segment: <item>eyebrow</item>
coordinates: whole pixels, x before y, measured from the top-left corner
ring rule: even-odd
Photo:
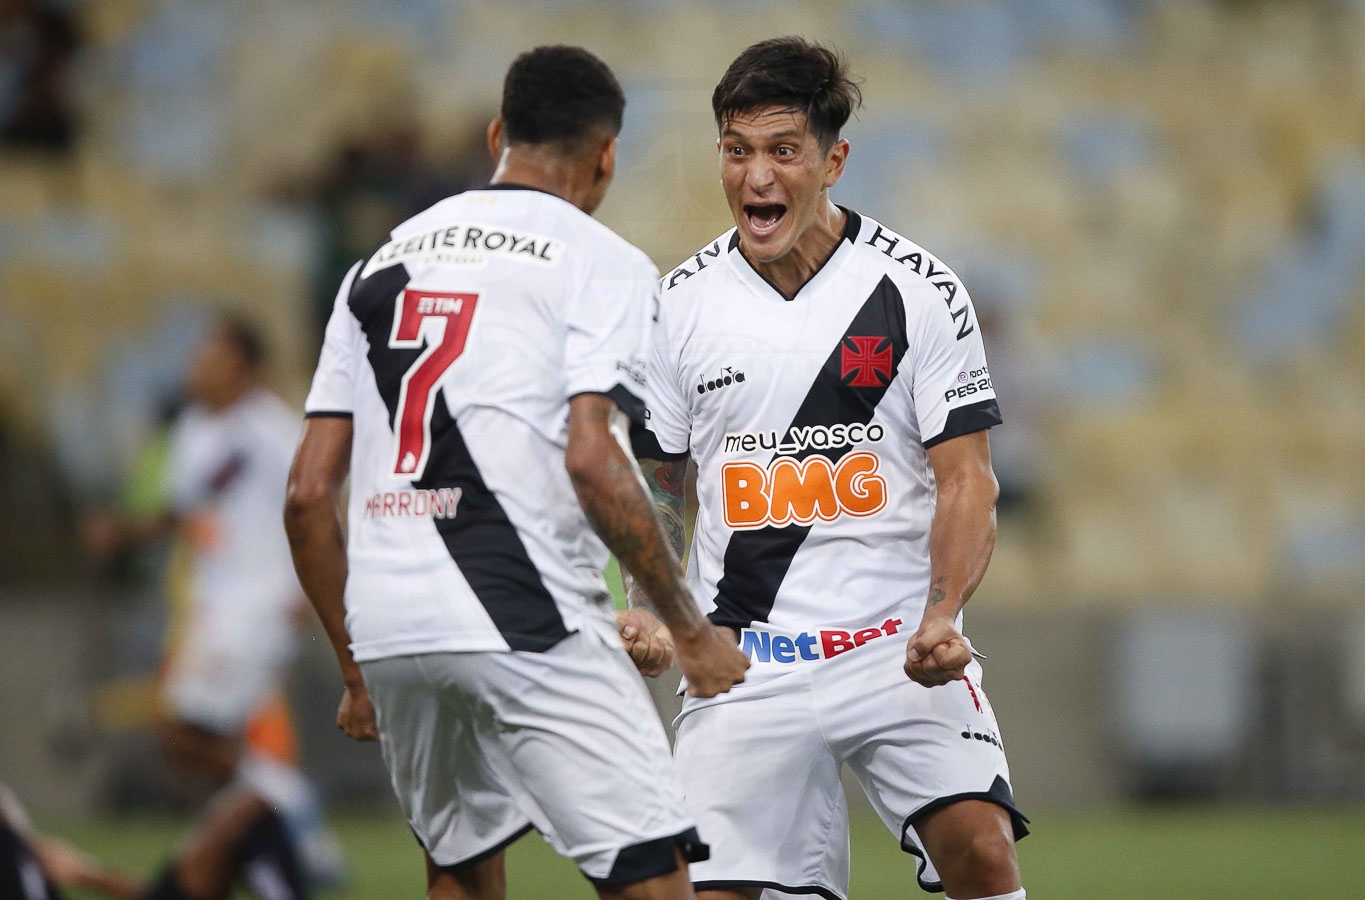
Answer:
[[[789,129],[774,134],[765,136],[768,140],[776,141],[787,140],[794,138],[799,139],[802,135],[801,130]],[[734,137],[743,140],[749,139],[744,135],[732,128],[728,128],[722,132],[722,137]]]

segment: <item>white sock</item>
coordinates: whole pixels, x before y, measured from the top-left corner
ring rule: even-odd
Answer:
[[[1025,900],[1026,896],[1025,890],[1021,887],[1019,890],[1006,894],[998,895],[994,895],[990,897],[978,898],[976,900]],[[953,900],[945,895],[944,900]]]

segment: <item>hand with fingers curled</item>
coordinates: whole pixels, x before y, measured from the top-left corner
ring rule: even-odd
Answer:
[[[624,648],[641,674],[647,677],[657,677],[669,669],[674,659],[674,643],[669,629],[648,610],[638,608],[616,611],[617,626]]]
[[[337,727],[348,737],[357,741],[375,741],[379,739],[375,710],[363,681],[352,684],[348,684],[339,705],[336,720]]]
[[[972,659],[971,645],[950,620],[936,617],[925,619],[908,641],[904,671],[913,682],[929,687],[941,685],[965,678],[965,669]]]

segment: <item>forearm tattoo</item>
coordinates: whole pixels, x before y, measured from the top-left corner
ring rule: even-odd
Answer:
[[[686,460],[656,464],[644,477],[669,544],[678,560],[683,556],[685,540],[684,509],[684,486],[686,470]],[[655,611],[642,582],[624,567],[622,572],[629,607]]]

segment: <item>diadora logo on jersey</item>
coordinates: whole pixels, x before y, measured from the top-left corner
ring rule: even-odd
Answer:
[[[766,468],[754,462],[740,461],[725,463],[721,468],[724,517],[726,525],[736,531],[792,524],[811,525],[817,520],[832,521],[844,515],[860,517],[873,515],[885,507],[887,492],[885,480],[877,474],[881,460],[872,452],[856,452],[843,456],[836,465],[823,455],[813,455],[801,462],[787,456],[778,456]]]
[[[830,426],[791,426],[784,440],[776,430],[729,433],[724,437],[724,453],[750,452],[758,450],[772,451],[784,455],[796,455],[808,449],[835,449],[867,442],[875,443],[883,440],[885,432],[881,424],[837,423]]]
[[[706,377],[696,385],[697,394],[703,394],[720,389],[729,385],[743,383],[745,379],[745,373],[734,371],[733,367],[723,367],[720,374],[715,378]]]
[[[740,649],[755,662],[774,662],[786,664],[832,658],[876,639],[896,634],[903,621],[891,617],[879,627],[863,629],[851,632],[837,629],[822,629],[815,633],[806,632],[793,637],[747,628],[741,634]]]
[[[896,262],[909,268],[929,281],[940,291],[953,321],[958,323],[957,340],[962,340],[974,331],[974,325],[970,322],[969,307],[965,301],[955,306],[959,286],[951,273],[945,268],[938,268],[935,260],[928,254],[918,249],[901,256],[895,256],[900,243],[904,238],[877,225],[866,244],[877,249]]]
[[[497,226],[466,224],[455,224],[387,243],[368,260],[359,277],[366,278],[375,272],[400,263],[447,266],[481,266],[492,256],[499,256],[517,261],[545,265],[556,264],[564,246],[562,242],[549,237]]]
[[[841,378],[849,387],[883,387],[892,380],[893,354],[891,338],[883,336],[847,336],[841,346]]]

